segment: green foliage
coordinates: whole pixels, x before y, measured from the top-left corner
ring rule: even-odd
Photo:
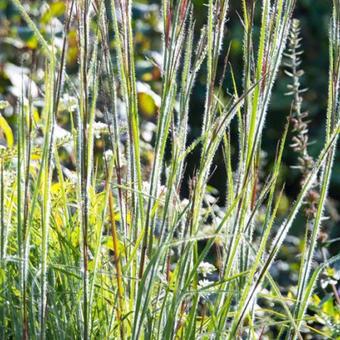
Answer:
[[[296,139],[309,140],[301,107],[299,27],[293,18],[295,0],[241,1],[243,30],[243,79],[241,85],[229,60],[234,48],[226,40],[229,0],[209,0],[203,23],[196,22],[194,13],[200,2],[162,0],[159,6],[127,0],[50,2],[39,8],[17,0],[12,0],[16,9],[15,18],[22,29],[18,36],[26,51],[20,68],[6,60],[6,80],[13,81],[13,71],[21,81],[2,91],[8,102],[0,102],[0,308],[0,338],[83,339],[95,338],[148,339],[209,339],[302,338],[305,332],[316,338],[338,338],[339,297],[336,285],[339,256],[328,259],[326,243],[320,247],[321,231],[339,133],[340,2],[334,0],[329,39],[330,62],[325,136],[319,155],[312,161],[307,152],[307,144],[296,146]],[[289,123],[283,126],[273,166],[268,167],[262,151],[268,111],[287,43],[293,100],[292,118],[299,122],[293,151],[310,160],[303,170],[303,179],[295,201],[289,205],[282,180],[291,172],[282,163],[289,137]],[[203,123],[195,139],[189,138],[191,108],[197,82],[205,85],[204,99],[198,113]],[[227,185],[224,202],[218,201],[221,193],[209,184],[216,156],[221,148]],[[314,209],[303,224],[305,239],[298,243],[288,233],[306,206]],[[281,260],[297,278],[285,287],[276,273]],[[196,168],[189,178],[185,168],[193,151],[199,154]],[[293,250],[301,259],[300,263],[290,257],[289,240],[295,242]],[[312,262],[320,252],[323,257],[317,266]],[[156,37],[150,41],[144,37],[150,30]],[[317,187],[318,194],[311,203],[311,193]],[[237,126],[237,136],[233,136],[233,125]],[[188,195],[184,195],[184,185],[188,185]],[[227,90],[224,79],[232,84]]]

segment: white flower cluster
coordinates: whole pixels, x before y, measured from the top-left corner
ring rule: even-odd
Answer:
[[[198,272],[204,276],[202,277],[206,277],[208,275],[212,274],[216,269],[216,267],[210,263],[208,262],[201,262],[198,267]]]
[[[3,173],[3,181],[5,189],[6,191],[6,187],[9,188],[12,186],[16,179],[16,175],[15,171],[8,170],[4,170]]]
[[[108,125],[102,122],[94,122],[93,124],[93,128],[95,136],[98,140],[100,138],[100,134],[107,133],[109,130]]]
[[[103,155],[104,159],[108,162],[112,159],[113,155],[113,151],[110,149],[109,149],[105,151]]]
[[[56,124],[55,123],[54,130],[54,140],[58,147],[63,146],[66,151],[70,154],[73,152],[74,143],[73,142],[72,135],[70,132]]]
[[[208,290],[207,287],[208,287],[214,283],[215,282],[205,279],[198,281],[198,290],[202,291],[200,293],[200,295],[204,298],[208,298],[211,293],[212,295],[212,291]]]
[[[67,110],[67,111],[72,112],[76,111],[78,107],[78,101],[76,97],[72,96],[71,96],[66,93],[67,94],[64,94],[61,100],[59,105],[59,109],[62,111]]]
[[[145,122],[142,124],[141,135],[145,142],[150,143],[152,140],[154,133],[156,129],[157,128],[155,124],[151,122]]]
[[[166,195],[167,191],[167,187],[163,185],[160,185],[158,188],[157,197],[163,199]],[[150,183],[147,181],[143,181],[142,186],[144,194],[145,193],[149,194],[150,190]]]
[[[204,289],[212,284],[213,284],[213,282],[209,280],[205,279],[201,280],[198,283],[198,288],[200,289]]]

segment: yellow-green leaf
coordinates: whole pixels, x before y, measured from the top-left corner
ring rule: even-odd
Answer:
[[[50,20],[54,17],[58,17],[64,14],[66,7],[65,3],[62,1],[59,1],[51,3],[49,8],[43,15],[41,19],[41,22],[45,24],[49,23]]]
[[[137,86],[138,98],[138,102],[139,110],[144,117],[148,119],[148,118],[152,118],[156,115],[158,110],[160,106],[161,99],[160,98],[148,85],[138,81]]]
[[[9,148],[13,146],[14,142],[14,138],[13,133],[11,128],[4,117],[0,114],[0,128],[3,132],[6,138],[7,144],[7,145]]]

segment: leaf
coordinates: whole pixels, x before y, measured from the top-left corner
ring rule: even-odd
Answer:
[[[31,49],[36,49],[38,46],[38,41],[36,37],[34,36],[33,36],[26,42],[26,46]]]
[[[323,304],[322,309],[323,312],[330,316],[334,315],[334,307],[332,298],[329,299]]]
[[[110,236],[111,237],[106,237],[104,240],[103,245],[108,249],[112,251],[114,251],[114,247],[112,237]],[[121,252],[125,251],[125,248],[123,243],[119,241],[118,244],[118,248],[120,253]]]
[[[138,103],[139,109],[142,115],[147,119],[153,118],[156,114],[160,106],[161,102],[161,100],[159,96],[146,84],[139,82],[137,85],[138,99]]]
[[[13,145],[14,143],[14,138],[13,133],[11,128],[4,117],[0,114],[0,130],[2,130],[6,138],[7,144],[7,145],[10,149]]]
[[[151,118],[155,115],[157,108],[153,99],[149,94],[145,93],[139,93],[138,96],[140,110],[145,117],[146,115],[146,118]]]
[[[45,24],[49,23],[54,17],[58,17],[62,16],[65,12],[66,6],[64,2],[62,1],[58,1],[50,4],[50,8],[44,13],[41,19],[41,22]]]

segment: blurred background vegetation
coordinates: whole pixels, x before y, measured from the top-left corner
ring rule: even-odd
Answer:
[[[15,133],[16,120],[15,107],[18,98],[29,87],[34,101],[35,115],[40,113],[43,94],[41,86],[44,78],[44,59],[37,40],[34,34],[10,0],[0,0],[0,100],[5,99],[12,104],[3,114]],[[328,74],[328,28],[331,9],[331,0],[297,0],[296,16],[301,22],[302,47],[304,51],[302,58],[305,74],[302,79],[303,84],[308,90],[304,96],[304,109],[309,112],[311,120],[309,127],[310,138],[313,142],[309,149],[311,155],[317,156],[324,143]],[[144,168],[151,166],[153,157],[152,146],[152,132],[155,126],[160,98],[161,85],[159,65],[162,61],[161,54],[162,42],[161,38],[162,22],[159,1],[136,1],[133,8],[137,69],[139,108],[141,118],[143,147],[142,153]],[[289,79],[281,68],[275,85],[263,138],[263,172],[272,167],[277,145],[290,112],[291,98],[285,95]],[[44,36],[58,46],[62,44],[63,27],[66,5],[64,1],[32,1],[23,2]],[[281,287],[287,287],[296,280],[299,266],[300,236],[304,231],[305,225],[297,220],[291,234],[287,239],[272,273],[279,281]],[[242,47],[243,33],[239,0],[231,0],[229,16],[224,44],[224,56],[230,47],[229,60],[236,78],[239,93],[242,93]],[[340,152],[338,152],[330,188],[330,196],[327,208],[327,215],[331,217],[324,225],[324,231],[329,239],[335,239],[340,236],[340,218],[339,213],[340,203]],[[297,163],[297,156],[287,147],[284,157],[285,170],[280,181],[286,184],[285,198],[280,207],[280,213],[283,218],[299,190],[299,171],[290,168]],[[205,91],[204,82],[206,73],[203,67],[193,92],[190,109],[190,124],[189,143],[200,135],[204,106]],[[220,205],[224,205],[224,197],[226,190],[226,180],[222,149],[216,157],[210,181],[212,195],[220,194]],[[79,50],[77,28],[74,23],[68,34],[67,73],[77,79]],[[199,28],[205,23],[207,7],[205,5],[206,0],[194,0],[194,17]],[[184,188],[188,185],[189,179],[194,174],[200,152],[196,150],[190,156],[184,181]],[[332,318],[333,308],[326,289],[326,294],[321,295],[324,300],[323,309],[319,313],[320,317]],[[66,129],[70,127],[69,117],[60,110],[57,119],[59,127]],[[235,164],[238,156],[237,143],[237,128],[235,123],[230,134],[234,137],[233,153]],[[223,85],[226,101],[229,97],[228,88],[232,89],[229,67]],[[105,147],[105,141],[97,138],[95,147],[99,160]],[[331,254],[339,253],[339,242],[335,241],[326,246]],[[104,120],[104,116],[100,109],[100,102],[106,103],[99,93],[98,104],[97,121]],[[64,162],[73,170],[72,155],[64,153]],[[314,295],[311,308],[321,309],[319,296]],[[220,62],[220,75],[226,67],[223,58]],[[0,132],[0,144],[8,143],[4,135]],[[76,95],[71,89],[64,89],[71,96]],[[319,251],[315,258],[322,261],[322,255]],[[186,188],[181,195],[187,196]]]
[[[302,46],[304,53],[302,57],[305,74],[301,81],[308,90],[305,94],[304,109],[310,112],[310,139],[314,142],[310,147],[310,153],[315,157],[319,152],[324,141],[328,72],[328,28],[332,1],[318,0],[298,0],[295,17],[301,21]],[[17,10],[9,0],[0,0],[0,99],[7,99],[13,106],[22,91],[22,83],[28,83],[28,79],[32,80],[31,87],[38,115],[41,95],[39,85],[43,79],[43,59],[39,49],[38,41]],[[136,1],[133,9],[137,66],[137,71],[140,113],[145,129],[142,137],[146,143],[152,143],[148,130],[152,130],[157,118],[161,75],[157,64],[161,63],[161,14],[158,1]],[[290,112],[291,98],[285,95],[289,79],[284,73],[282,67],[275,85],[263,139],[263,167],[271,167],[275,156],[276,146]],[[64,1],[48,1],[49,6],[43,1],[26,1],[26,5],[34,21],[39,23],[39,28],[44,36],[51,39],[53,34],[55,45],[62,44],[63,22],[66,6]],[[225,55],[230,45],[230,62],[237,81],[238,91],[242,92],[242,31],[240,0],[231,0],[228,23],[224,43]],[[338,212],[340,197],[340,163],[338,154],[331,185],[328,213],[332,218],[325,225],[325,233],[332,233],[331,237],[336,237],[340,225]],[[296,155],[287,148],[284,160],[286,169],[281,181],[286,184],[286,198],[281,208],[283,216],[299,189],[299,172],[289,168],[297,162]],[[191,104],[190,124],[191,128],[189,142],[199,136],[203,115],[205,87],[199,77],[193,93]],[[223,153],[221,149],[215,160],[215,166],[211,178],[212,194],[218,189],[221,205],[223,205],[226,182],[223,161]],[[68,35],[67,73],[76,75],[78,70],[78,56],[77,27],[72,27]],[[198,28],[204,24],[207,8],[204,0],[194,0],[194,15]],[[200,151],[192,152],[187,168],[187,179],[194,174]],[[7,120],[15,132],[15,113],[9,108],[5,113]],[[152,147],[143,149],[143,161],[146,165],[152,161]],[[227,89],[232,87],[229,70],[223,85],[227,101],[228,95]],[[67,118],[60,114],[57,121],[61,127],[66,127],[69,123]],[[104,147],[103,141],[97,139],[96,149],[98,153],[102,152]],[[294,231],[298,236],[304,227],[297,222]],[[331,252],[336,252],[338,243],[331,245]],[[237,141],[236,125],[231,133]],[[233,150],[235,159],[237,159],[237,142]],[[224,60],[220,61],[220,74],[224,68]],[[201,72],[201,80],[205,77],[204,66]],[[98,119],[103,118],[98,111]]]

